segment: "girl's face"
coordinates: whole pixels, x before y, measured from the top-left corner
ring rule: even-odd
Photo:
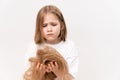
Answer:
[[[47,43],[52,43],[50,44],[58,43],[60,41],[58,37],[59,36],[61,27],[60,28],[60,23],[57,16],[51,13],[49,13],[45,15],[42,28],[42,35],[45,39]]]

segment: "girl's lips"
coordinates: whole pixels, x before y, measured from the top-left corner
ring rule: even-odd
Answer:
[[[55,35],[53,34],[46,34],[49,36]]]
[[[53,33],[49,33],[46,35],[53,35]]]

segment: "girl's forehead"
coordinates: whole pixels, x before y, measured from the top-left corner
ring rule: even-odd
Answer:
[[[46,13],[44,17],[58,17],[56,14],[52,13],[47,13],[47,15]]]
[[[48,15],[47,13],[44,17],[44,21],[49,20],[59,20],[58,16],[54,15],[56,14],[50,13]]]

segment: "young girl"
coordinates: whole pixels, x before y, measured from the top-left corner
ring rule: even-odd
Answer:
[[[67,62],[69,70],[69,71],[72,75],[74,78],[74,80],[77,80],[77,76],[76,76],[78,72],[78,66],[79,60],[78,55],[78,51],[74,44],[71,40],[66,39],[67,33],[66,25],[64,19],[64,18],[60,10],[55,6],[51,5],[47,5],[40,9],[40,11],[38,13],[36,21],[36,25],[34,41],[30,46],[27,53],[25,57],[25,68],[28,69],[28,67],[30,64],[28,60],[30,57],[34,57],[36,54],[37,48],[38,50],[40,46],[44,44],[45,45],[46,45],[50,46],[54,48],[64,57]],[[62,74],[58,72],[57,64],[55,65],[54,66],[52,62],[49,67],[49,71],[44,69],[44,65],[39,63],[38,63],[36,68],[38,68],[42,70],[40,71],[54,72],[54,73],[57,77],[60,80]]]

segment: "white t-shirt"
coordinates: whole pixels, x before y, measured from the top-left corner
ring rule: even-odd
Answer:
[[[65,42],[61,41],[60,43],[56,44],[44,44],[50,46],[54,48],[64,57],[67,62],[69,70],[69,71],[72,75],[74,78],[74,80],[77,80],[78,67],[79,63],[78,50],[74,43],[70,40],[66,40]],[[34,41],[29,47],[26,54],[25,55],[25,70],[27,70],[29,68],[30,64],[28,60],[31,56],[32,57],[36,56],[36,52],[40,45],[39,44],[35,44]]]

